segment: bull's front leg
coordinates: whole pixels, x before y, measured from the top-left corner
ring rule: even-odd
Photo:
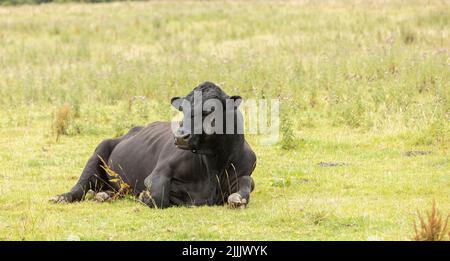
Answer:
[[[166,173],[162,172],[154,172],[147,177],[144,181],[145,186],[146,190],[142,192],[139,196],[139,200],[144,203],[148,206],[152,208],[166,208],[170,206],[169,196],[170,194],[170,184],[171,180],[170,176]]]
[[[235,208],[245,208],[249,202],[250,196],[251,191],[254,189],[254,182],[251,176],[242,176],[237,179],[237,181],[235,185],[235,190],[231,190],[234,191],[237,189],[237,191],[231,194],[228,198],[228,203],[230,207]]]

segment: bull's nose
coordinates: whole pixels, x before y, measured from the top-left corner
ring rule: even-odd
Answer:
[[[186,131],[181,128],[179,128],[174,134],[174,144],[178,147],[182,149],[188,149],[189,147],[189,141],[191,137],[191,134],[187,131]]]
[[[184,133],[182,134],[178,134],[174,137],[177,139],[189,140],[191,135],[188,133]]]

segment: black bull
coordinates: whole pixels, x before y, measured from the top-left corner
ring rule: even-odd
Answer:
[[[88,161],[78,181],[71,191],[57,196],[51,200],[57,203],[70,202],[83,200],[87,191],[91,189],[97,192],[114,189],[118,191],[117,177],[112,176],[106,171],[109,169],[118,174],[121,180],[128,185],[134,195],[150,207],[164,208],[173,205],[215,205],[228,203],[233,207],[245,207],[249,201],[250,193],[255,186],[251,175],[256,165],[256,156],[245,139],[243,134],[236,133],[230,134],[195,134],[182,126],[174,133],[169,122],[155,122],[143,127],[134,127],[124,136],[102,141]],[[182,109],[177,101],[186,101],[194,107],[194,90],[201,94],[203,103],[209,99],[215,99],[223,102],[224,108],[226,99],[240,100],[239,96],[228,96],[219,87],[212,83],[206,82],[197,87],[189,94],[183,98],[174,97],[171,104],[177,104],[178,109]],[[234,113],[240,113],[236,105]],[[104,166],[104,161],[109,166]]]

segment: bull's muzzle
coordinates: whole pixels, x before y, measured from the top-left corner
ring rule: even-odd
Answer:
[[[190,149],[189,143],[190,137],[191,139],[191,134],[183,132],[184,131],[176,131],[178,132],[174,134],[174,143],[178,148],[183,149]]]

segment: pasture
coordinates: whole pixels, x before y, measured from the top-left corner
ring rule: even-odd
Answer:
[[[346,1],[163,1],[90,4],[74,3],[0,7],[0,240],[360,240],[410,240],[414,234],[413,224],[418,210],[428,212],[434,199],[444,217],[450,209],[450,94],[449,53],[450,5],[448,1]],[[282,141],[273,145],[260,145],[258,135],[247,135],[247,139],[257,154],[258,162],[253,176],[256,186],[247,210],[235,210],[224,207],[174,207],[163,210],[150,209],[129,197],[108,203],[85,202],[55,205],[48,202],[49,197],[68,191],[78,178],[86,161],[101,140],[124,134],[129,127],[171,118],[170,97],[186,94],[199,83],[208,80],[220,84],[227,93],[245,98],[280,98],[281,129]]]

